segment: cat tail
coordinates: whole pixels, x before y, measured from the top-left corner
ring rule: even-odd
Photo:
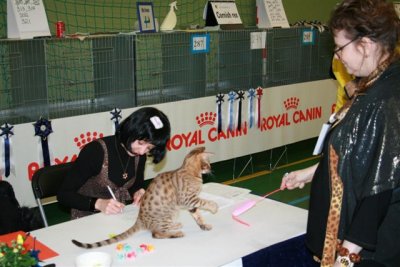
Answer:
[[[72,239],[72,243],[79,247],[87,249],[97,248],[108,245],[116,243],[125,239],[137,232],[142,228],[140,223],[136,222],[135,224],[124,232],[117,235],[111,238],[103,240],[98,242],[92,243],[83,243],[79,241]]]

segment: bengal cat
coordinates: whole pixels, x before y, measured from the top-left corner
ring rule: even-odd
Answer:
[[[72,241],[75,245],[85,248],[95,248],[119,242],[127,238],[140,230],[148,230],[152,232],[153,238],[176,238],[183,237],[184,233],[179,230],[183,225],[175,220],[178,216],[180,209],[185,209],[190,211],[190,213],[202,230],[211,230],[212,226],[205,223],[200,213],[200,209],[207,210],[215,214],[218,209],[218,205],[213,201],[202,199],[198,197],[203,185],[202,174],[207,174],[211,172],[211,167],[209,159],[210,153],[206,152],[204,147],[198,147],[189,152],[185,158],[181,167],[175,170],[159,174],[150,183],[141,201],[138,217],[134,225],[126,231],[111,238],[99,242],[91,243],[82,243],[73,239]]]

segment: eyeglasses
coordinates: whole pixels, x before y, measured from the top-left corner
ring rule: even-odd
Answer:
[[[339,47],[333,51],[335,55],[336,54],[338,57],[339,55],[338,53],[342,51],[345,47],[357,40],[359,37],[357,37],[353,39],[347,43],[342,46]]]

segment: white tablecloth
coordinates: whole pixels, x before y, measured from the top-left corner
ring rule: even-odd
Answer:
[[[113,266],[240,266],[242,257],[263,248],[299,235],[303,234],[306,228],[307,212],[306,210],[268,199],[258,202],[256,206],[239,217],[251,225],[246,226],[233,220],[231,214],[235,207],[246,199],[259,198],[245,189],[214,183],[208,183],[203,186],[203,191],[207,197],[213,197],[222,207],[217,214],[204,213],[204,220],[213,226],[212,231],[204,231],[200,229],[187,211],[181,211],[179,219],[184,226],[182,230],[185,234],[184,238],[170,239],[153,239],[150,232],[144,231],[137,233],[121,243],[127,243],[136,249],[142,244],[150,244],[154,246],[154,252],[139,254],[134,261],[126,260],[122,261],[117,259],[116,244],[96,249],[94,250],[109,252],[113,258]],[[121,215],[110,215],[98,214],[71,221],[34,231],[31,234],[60,254],[58,256],[47,260],[46,263],[56,263],[57,267],[73,266],[76,256],[87,251],[72,244],[70,239],[74,239],[84,242],[94,242],[109,238],[110,235],[122,232],[134,224],[139,208],[129,205]]]

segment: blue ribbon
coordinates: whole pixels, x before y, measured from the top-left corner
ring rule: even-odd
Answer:
[[[233,131],[234,126],[233,111],[233,102],[235,101],[235,97],[236,93],[234,91],[230,91],[228,94],[228,98],[229,106],[228,110],[229,114],[228,115],[229,121],[228,126],[228,130]]]
[[[4,126],[2,126],[0,127],[1,131],[0,136],[4,136],[5,140],[4,142],[5,160],[5,175],[7,178],[10,174],[11,165],[10,162],[10,142],[9,137],[15,133],[12,132],[13,126],[7,123],[5,123]]]
[[[222,130],[222,102],[224,102],[224,94],[222,93],[218,93],[216,97],[217,97],[216,104],[217,102],[217,106],[218,122],[218,132],[219,134]]]
[[[121,114],[121,110],[117,108],[115,108],[109,113],[112,115],[111,120],[114,121],[115,128],[115,132],[116,132],[119,126],[119,119],[123,118],[122,117]]]
[[[256,96],[255,94],[255,90],[254,88],[250,88],[248,91],[249,107],[249,113],[248,111],[249,119],[249,128],[251,128],[253,127],[255,118],[254,117],[254,100]]]
[[[238,107],[238,123],[237,128],[240,132],[241,128],[241,124],[242,124],[241,122],[242,118],[241,120],[242,108],[242,101],[244,98],[245,92],[243,90],[239,90],[237,93],[238,97],[237,98],[235,98],[239,100]]]
[[[51,121],[48,120],[43,118],[40,118],[39,120],[34,123],[35,132],[35,136],[39,136],[41,139],[42,152],[43,154],[44,166],[49,166],[51,165],[50,160],[50,154],[48,145],[48,141],[47,137],[53,132],[52,130]]]

